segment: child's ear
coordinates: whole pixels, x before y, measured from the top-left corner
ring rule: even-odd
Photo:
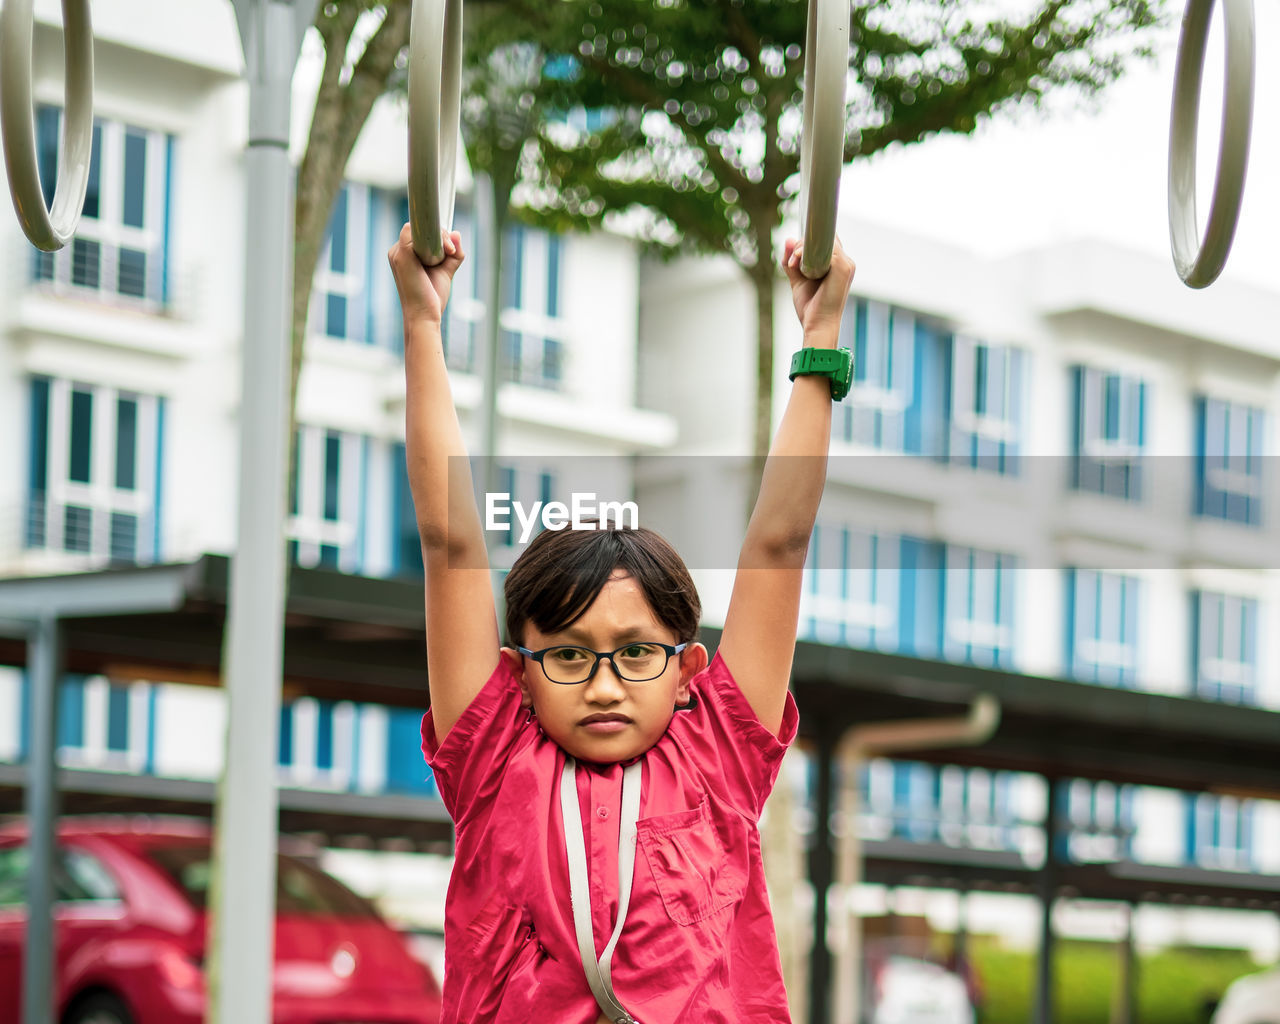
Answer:
[[[507,662],[516,678],[522,694],[521,707],[527,708],[532,707],[532,699],[531,692],[525,677],[523,656],[517,651],[511,648],[504,647],[500,649],[500,658]]]
[[[676,695],[678,704],[683,705],[688,702],[690,694],[690,686],[692,678],[705,669],[708,664],[708,651],[702,643],[692,643],[679,655],[680,661],[680,679]]]

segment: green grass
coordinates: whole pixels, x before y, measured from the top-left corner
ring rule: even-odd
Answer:
[[[1218,998],[1235,977],[1260,970],[1247,953],[1236,950],[1173,947],[1138,959],[1139,1024],[1206,1024],[1205,1001]],[[1062,940],[1058,947],[1056,963],[1055,1024],[1109,1024],[1118,981],[1119,947],[1106,943]],[[1006,949],[993,940],[974,938],[970,947],[987,997],[980,1018],[981,1024],[1027,1024],[1031,1020],[1035,989],[1036,953]]]

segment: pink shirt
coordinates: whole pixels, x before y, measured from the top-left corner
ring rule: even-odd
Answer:
[[[758,819],[799,719],[794,701],[788,693],[780,738],[762,726],[718,653],[692,681],[693,706],[677,711],[661,740],[643,755],[642,792],[631,906],[611,965],[616,996],[641,1024],[768,1024],[790,1021],[762,865]],[[447,896],[442,1024],[503,1024],[533,1020],[572,1024],[594,1024],[600,1013],[586,980],[575,937],[558,786],[566,755],[521,708],[517,677],[504,659],[499,666],[444,740],[437,745],[430,711],[422,720],[423,749],[456,829],[456,858]],[[578,764],[577,781],[587,852],[596,953],[602,952],[611,934],[618,903],[617,857],[623,764]]]

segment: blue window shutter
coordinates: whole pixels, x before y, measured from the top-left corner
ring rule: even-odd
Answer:
[[[165,161],[162,245],[158,260],[161,275],[160,294],[162,304],[168,306],[170,299],[170,259],[172,224],[172,215],[176,150],[175,136],[167,135],[165,141]]]
[[[51,208],[55,195],[59,162],[59,143],[61,112],[56,106],[38,105],[36,115],[36,135],[40,183],[46,206]]]
[[[68,475],[70,480],[81,483],[92,483],[92,448],[93,392],[78,387],[71,390],[69,442]]]
[[[381,270],[381,266],[375,266],[375,254],[388,247],[378,245],[377,231],[385,205],[380,199],[381,193],[372,187],[367,189],[368,200],[366,204],[366,228],[363,249],[362,274],[361,279],[363,286],[360,291],[363,301],[363,314],[362,318],[363,340],[366,344],[373,345],[377,344],[374,313],[375,297],[380,294],[374,290],[375,275]]]
[[[30,400],[29,455],[29,488],[25,535],[25,546],[36,548],[45,546],[47,517],[49,406],[50,383],[48,378],[34,376],[31,380]]]
[[[1137,397],[1137,420],[1136,443],[1139,450],[1145,450],[1146,428],[1146,416],[1148,385],[1145,381],[1139,380],[1136,385]]]
[[[854,310],[854,378],[858,381],[867,381],[869,372],[867,335],[868,323],[867,302],[863,299],[856,299]]]
[[[159,686],[149,684],[147,688],[147,710],[146,721],[147,727],[145,757],[143,772],[148,775],[155,774],[156,765],[158,703]]]
[[[1193,496],[1193,513],[1199,516],[1206,513],[1206,460],[1207,400],[1202,396],[1196,398],[1194,405],[1194,450],[1195,454]]]
[[[156,416],[155,491],[152,499],[154,531],[152,547],[154,560],[160,563],[163,559],[163,514],[165,435],[167,406],[165,398],[159,396],[156,400]]]
[[[282,766],[290,766],[293,762],[293,703],[281,703],[279,718],[278,753],[278,763]]]
[[[79,748],[84,746],[84,677],[68,675],[63,677],[58,686],[58,697],[57,701],[58,715],[56,733],[58,747],[66,747]]]
[[[1205,597],[1204,592],[1196,590],[1190,594],[1189,601],[1190,624],[1189,631],[1190,638],[1189,651],[1189,678],[1191,682],[1193,692],[1197,692],[1201,682],[1201,625],[1203,612],[1202,607]]]
[[[1128,673],[1127,681],[1131,686],[1136,684],[1141,675],[1142,669],[1140,661],[1139,613],[1141,597],[1141,582],[1138,578],[1125,577],[1122,591],[1124,598],[1124,645],[1133,651],[1133,666]]]
[[[1072,396],[1071,405],[1071,433],[1073,448],[1073,454],[1071,476],[1071,485],[1076,488],[1082,487],[1083,478],[1081,460],[1085,445],[1084,402],[1084,381],[1085,369],[1081,366],[1073,366],[1070,371]]]
[[[31,684],[29,678],[29,673],[23,669],[19,678],[19,720],[17,757],[19,762],[25,763],[30,746],[30,694]]]
[[[1078,634],[1079,627],[1077,612],[1077,570],[1069,568],[1065,570],[1065,587],[1063,641],[1063,656],[1064,674],[1069,677],[1073,677],[1077,674]]]
[[[129,691],[125,686],[111,685],[108,690],[108,715],[107,750],[122,752],[129,750]]]
[[[926,657],[938,657],[941,652],[944,590],[943,547],[940,543],[904,537],[902,544],[902,564],[900,600],[902,625],[900,640],[903,650]]]
[[[546,312],[549,317],[555,318],[559,316],[562,248],[562,238],[556,234],[550,234],[548,241],[548,260],[547,283]]]
[[[421,712],[400,708],[388,709],[387,717],[386,768],[386,787],[389,792],[433,794],[437,791],[434,781],[421,753]]]
[[[323,770],[332,769],[334,762],[334,702],[327,700],[319,700],[317,706],[316,767]]]
[[[1022,445],[1023,419],[1023,390],[1025,386],[1026,370],[1029,360],[1027,355],[1022,349],[1009,349],[1008,375],[1008,396],[1009,408],[1005,411],[1013,433],[1012,439],[1002,445],[1001,464],[1001,472],[1011,475],[1018,475],[1020,471],[1020,454]]]

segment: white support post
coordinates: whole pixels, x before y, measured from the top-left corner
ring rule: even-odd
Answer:
[[[218,792],[210,923],[209,1021],[213,1024],[269,1024],[271,1019],[278,804],[275,778],[283,652],[282,642],[285,584],[284,522],[293,250],[294,173],[288,155],[292,77],[303,33],[315,14],[315,0],[235,0],[250,92],[248,147],[246,155],[246,279],[240,417],[241,432],[237,546],[232,560],[224,659],[228,719],[224,766]]]

